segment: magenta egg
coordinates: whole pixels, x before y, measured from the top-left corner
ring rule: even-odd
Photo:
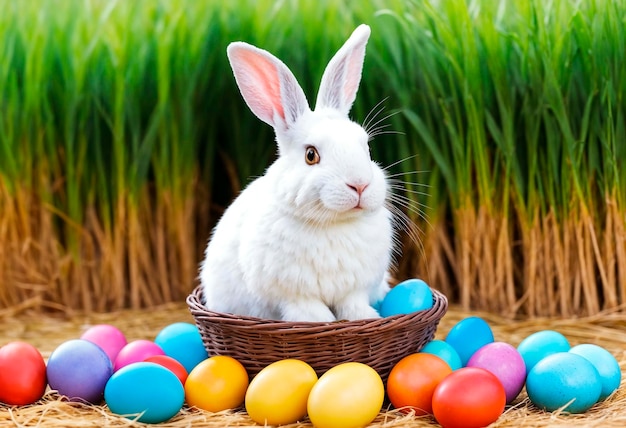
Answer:
[[[111,325],[105,324],[99,324],[91,327],[84,332],[80,338],[91,342],[102,348],[112,361],[115,361],[119,352],[127,343],[125,336],[119,329]]]
[[[115,361],[114,368],[116,372],[123,367],[136,362],[141,362],[152,356],[159,355],[165,355],[165,354],[161,347],[149,340],[136,340],[129,343],[121,349]]]
[[[526,367],[523,358],[516,348],[507,343],[501,342],[493,342],[482,347],[476,351],[468,361],[467,366],[482,368],[494,374],[501,382],[505,390],[507,403],[511,403],[520,393],[524,385],[526,377]]]

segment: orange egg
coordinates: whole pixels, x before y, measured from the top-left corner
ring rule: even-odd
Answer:
[[[432,414],[432,397],[436,386],[453,371],[448,364],[441,358],[431,354],[421,353],[415,353],[402,358],[392,369],[387,380],[387,394],[393,406],[404,411],[414,410],[417,415]]]
[[[215,356],[207,359],[197,365],[189,374],[185,383],[185,397],[188,405],[213,412],[237,408],[243,404],[249,381],[249,377],[243,365],[233,358],[226,356]]]

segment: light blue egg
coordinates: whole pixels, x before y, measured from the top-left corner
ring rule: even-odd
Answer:
[[[138,420],[145,423],[160,423],[168,420],[177,414],[183,406],[185,397],[183,385],[172,371],[158,364],[147,362],[139,362],[127,365],[113,374],[106,385],[104,392],[104,398],[111,412],[133,419],[139,415]]]
[[[203,342],[197,326],[190,323],[180,322],[169,325],[160,331],[156,337],[154,342],[162,348],[166,355],[175,359],[183,365],[189,374],[195,366],[208,358],[208,354]]]
[[[494,342],[494,335],[488,323],[480,317],[468,317],[458,322],[449,332],[444,341],[452,346],[457,352],[461,360],[462,366],[465,366],[473,354],[484,345]]]
[[[545,357],[532,368],[527,377],[526,388],[529,398],[536,406],[551,412],[564,407],[564,411],[572,413],[583,413],[597,402],[601,394],[602,386],[599,374],[591,362],[579,355],[568,352],[558,352]]]
[[[607,350],[599,346],[591,344],[581,344],[570,349],[570,352],[582,356],[592,363],[598,372],[602,384],[602,388],[599,400],[604,400],[619,387],[621,380],[621,370],[618,362],[614,356]]]
[[[544,330],[532,334],[527,337],[518,345],[517,350],[521,354],[526,366],[527,375],[534,365],[544,358],[552,354],[559,352],[566,352],[570,350],[570,345],[567,339],[561,333],[551,330]]]
[[[410,279],[400,283],[395,286],[387,293],[382,302],[379,312],[382,317],[386,317],[396,315],[413,313],[418,311],[432,308],[433,304],[433,297],[431,289],[423,280],[417,279]]]
[[[420,352],[424,353],[428,353],[439,357],[448,363],[452,370],[456,370],[462,367],[461,359],[457,351],[451,345],[444,341],[440,340],[432,340],[424,346]]]

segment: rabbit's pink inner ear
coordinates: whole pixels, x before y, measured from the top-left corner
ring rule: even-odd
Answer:
[[[362,63],[363,61],[361,56],[353,55],[348,58],[347,64],[347,70],[345,70],[345,81],[343,89],[343,103],[350,106],[354,101],[361,79]]]
[[[277,66],[269,60],[256,52],[245,50],[239,50],[233,59],[236,63],[234,69],[238,84],[243,96],[251,110],[262,120],[270,125],[274,126],[274,114],[277,113],[284,121],[284,113],[281,96],[281,85]]]

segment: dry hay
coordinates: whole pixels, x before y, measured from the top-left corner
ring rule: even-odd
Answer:
[[[55,318],[35,313],[18,313],[8,310],[0,311],[0,345],[15,340],[26,341],[36,346],[46,358],[61,342],[78,337],[88,326],[100,323],[110,323],[123,330],[128,339],[153,339],[160,329],[173,322],[193,321],[184,305],[168,305],[145,311],[128,311],[105,314]],[[585,343],[595,343],[606,348],[616,356],[623,371],[626,366],[626,314],[617,312],[605,313],[582,319],[539,319],[514,321],[487,313],[475,312],[471,313],[452,307],[440,323],[437,337],[441,339],[458,320],[470,315],[480,315],[489,322],[498,341],[503,341],[516,345],[528,334],[544,329],[554,329],[564,334],[572,344]],[[65,401],[49,390],[42,400],[30,406],[8,408],[0,404],[0,426],[33,427],[132,427],[145,425],[110,413],[105,405],[96,406]],[[523,392],[515,403],[506,410],[493,427],[550,427],[554,426],[617,427],[626,426],[626,394],[624,380],[621,387],[615,394],[582,415],[570,415],[544,412],[533,407]],[[175,418],[159,426],[176,428],[189,427],[257,427],[242,410],[217,413],[211,413],[185,407]],[[432,418],[401,414],[392,410],[381,412],[371,427],[432,427],[437,425]],[[311,427],[307,421],[286,426],[290,428]]]

